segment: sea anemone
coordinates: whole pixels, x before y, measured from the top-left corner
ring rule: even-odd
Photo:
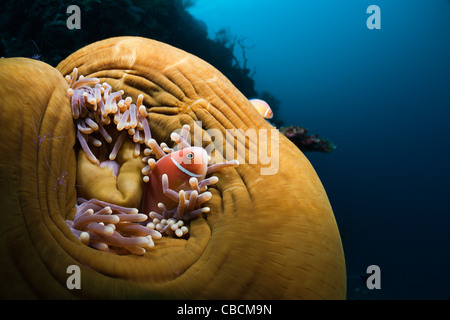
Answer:
[[[80,199],[74,219],[66,221],[73,233],[85,244],[100,250],[118,254],[145,254],[148,249],[154,247],[154,239],[160,239],[163,233],[180,237],[188,234],[188,227],[184,224],[200,214],[210,211],[208,207],[200,207],[213,196],[206,191],[208,186],[218,182],[217,176],[205,179],[206,175],[217,171],[222,168],[237,166],[238,161],[229,161],[207,166],[210,158],[205,149],[191,146],[188,142],[190,131],[189,124],[182,127],[180,135],[173,131],[171,138],[177,145],[169,149],[166,143],[159,144],[152,138],[142,94],[138,96],[136,104],[132,103],[132,97],[122,99],[123,91],[111,92],[111,86],[105,82],[100,85],[98,78],[86,78],[78,75],[78,69],[74,68],[72,74],[65,76],[69,86],[67,91],[72,107],[72,115],[76,122],[77,139],[84,153],[91,163],[100,167],[109,169],[116,179],[122,167],[114,161],[127,136],[134,141],[133,158],[137,157],[141,154],[142,144],[147,145],[142,162],[148,164],[141,170],[144,175],[143,181],[148,183],[143,203],[143,211],[147,214],[138,214],[139,209],[122,207],[112,203],[106,203],[97,199],[86,200]],[[113,133],[120,132],[114,140],[110,134],[111,130]],[[91,149],[97,149],[95,153],[100,155],[101,162]],[[201,160],[194,163],[194,156]],[[114,146],[108,150],[108,143]],[[146,223],[145,227],[139,223]],[[196,170],[197,174],[190,172]],[[158,209],[162,212],[152,211]]]
[[[345,261],[337,225],[325,191],[312,166],[299,149],[283,135],[278,135],[244,96],[216,69],[204,61],[183,51],[157,41],[136,37],[117,37],[94,43],[72,54],[55,68],[33,59],[0,59],[0,140],[0,154],[7,155],[0,159],[1,212],[0,237],[1,294],[5,298],[103,298],[290,299],[344,299],[346,290]],[[262,175],[261,170],[271,165],[260,161],[250,165],[248,151],[238,167],[226,167],[215,173],[219,180],[208,188],[212,198],[205,203],[211,210],[190,221],[188,237],[169,236],[155,237],[154,245],[142,255],[114,255],[85,245],[83,237],[77,237],[65,222],[74,220],[78,208],[84,205],[87,224],[94,216],[123,215],[140,219],[139,213],[124,213],[119,207],[103,206],[96,200],[126,208],[139,208],[145,186],[141,170],[146,166],[140,157],[134,157],[135,142],[125,138],[114,160],[121,166],[116,178],[108,167],[102,167],[88,158],[81,146],[78,151],[77,133],[67,92],[69,85],[63,76],[70,75],[75,67],[87,78],[97,78],[111,86],[111,92],[122,91],[135,102],[142,93],[152,138],[160,143],[170,144],[172,132],[187,125],[195,131],[200,120],[202,133],[206,135],[210,129],[219,130],[225,136],[227,130],[265,130],[273,133],[278,143],[261,144],[257,137],[249,136],[240,144],[247,152],[254,144],[266,155],[278,155],[279,167],[273,174]],[[217,145],[215,157],[229,158],[217,150],[237,150],[236,139],[196,141],[192,134],[194,144],[205,148],[211,143]],[[66,284],[69,268],[74,265],[79,266],[81,290],[69,289]],[[90,135],[101,142],[105,137],[93,132],[82,137],[89,144]],[[104,222],[106,234],[110,233],[116,218]],[[85,121],[79,127],[88,132],[93,124]],[[93,150],[93,154],[100,161],[102,157]]]

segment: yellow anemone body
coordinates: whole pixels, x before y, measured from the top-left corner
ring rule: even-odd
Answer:
[[[62,75],[68,75],[76,66],[85,77],[97,77],[136,100],[138,94],[143,94],[153,138],[160,142],[170,142],[169,135],[184,124],[199,128],[207,135],[209,129],[219,130],[225,136],[227,129],[258,130],[266,129],[270,136],[272,128],[242,94],[217,70],[199,58],[160,42],[137,37],[119,37],[97,42],[79,50],[60,63],[55,69],[43,63],[26,59],[0,59],[0,121],[1,157],[0,161],[1,203],[1,257],[2,282],[1,294],[5,297],[63,298],[67,297],[100,298],[295,299],[344,299],[346,294],[345,261],[337,225],[325,191],[312,166],[299,149],[283,136],[279,135],[279,167],[275,174],[262,175],[260,170],[268,166],[261,163],[251,164],[248,151],[239,167],[223,169],[216,174],[220,181],[210,189],[213,196],[207,204],[212,212],[191,222],[189,239],[161,238],[145,256],[118,256],[95,250],[80,243],[65,225],[65,219],[73,217],[77,193],[122,205],[135,206],[142,194],[142,181],[138,174],[143,165],[127,154],[127,147],[122,152],[122,163],[127,169],[122,182],[111,180],[106,169],[88,165],[82,154],[75,155],[75,130],[66,91],[68,86]],[[69,290],[66,285],[67,269],[71,264],[81,267],[81,290]],[[247,151],[254,145],[275,156],[270,144],[262,145],[256,137],[248,136],[243,143]],[[217,150],[237,150],[238,146],[225,139],[216,141],[216,156],[226,157]],[[100,185],[107,186],[108,193],[104,195]],[[113,198],[104,199],[114,192]]]

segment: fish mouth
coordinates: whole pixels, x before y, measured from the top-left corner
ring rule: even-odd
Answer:
[[[176,167],[184,173],[192,177],[196,177],[199,178],[203,176],[200,174],[196,174],[190,171],[182,166],[175,160],[171,157],[171,161],[175,164]]]

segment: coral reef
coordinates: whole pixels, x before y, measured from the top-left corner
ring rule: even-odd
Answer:
[[[319,138],[318,134],[314,135],[308,134],[308,130],[303,127],[290,126],[288,127],[280,127],[279,130],[283,134],[293,142],[298,148],[304,152],[313,151],[317,151],[327,153],[331,152],[337,148],[332,142],[325,138]]]
[[[235,63],[233,48],[228,42],[222,42],[218,39],[209,39],[205,24],[191,16],[186,9],[192,3],[188,1],[176,0],[76,0],[69,3],[57,0],[43,1],[11,0],[5,0],[0,3],[0,56],[10,57],[19,56],[31,57],[38,54],[40,60],[44,61],[54,66],[65,57],[76,50],[90,43],[103,39],[116,36],[142,36],[165,42],[185,50],[204,59],[213,65],[226,75],[246,96],[255,96],[254,81],[249,75],[249,70],[241,67]],[[66,21],[69,15],[65,13],[69,5],[79,5],[81,12],[81,30],[69,30],[66,26]]]

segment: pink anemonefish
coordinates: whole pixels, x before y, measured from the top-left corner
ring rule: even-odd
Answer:
[[[258,99],[251,99],[249,100],[252,104],[262,116],[266,119],[272,119],[273,117],[273,112],[268,103],[262,100]]]
[[[149,177],[149,181],[146,185],[145,193],[143,199],[143,212],[148,215],[150,211],[158,212],[158,203],[162,202],[168,210],[176,207],[177,203],[172,199],[163,193],[162,182],[162,178],[163,174],[167,174],[169,183],[169,188],[177,192],[181,190],[191,190],[189,180],[194,177],[200,181],[204,179],[206,175],[208,167],[208,155],[205,149],[198,147],[189,147],[168,154],[157,161]]]

